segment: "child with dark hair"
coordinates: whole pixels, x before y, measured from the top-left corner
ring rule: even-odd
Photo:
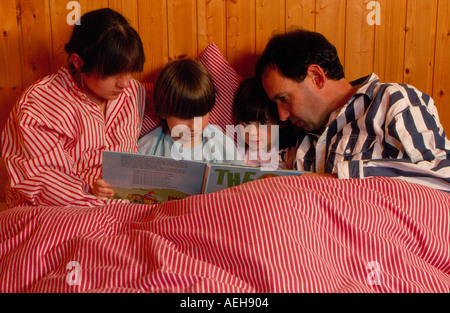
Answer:
[[[140,139],[138,143],[140,153],[150,155],[169,157],[179,159],[194,160],[217,163],[243,164],[236,159],[236,147],[232,139],[223,134],[219,129],[209,123],[209,115],[215,104],[215,90],[212,79],[206,68],[197,60],[193,58],[186,58],[168,63],[159,75],[154,87],[154,107],[155,113],[161,120],[161,126],[155,129]]]
[[[102,150],[137,153],[137,141],[140,131],[145,103],[145,89],[131,75],[142,70],[145,59],[143,47],[140,37],[121,14],[110,9],[101,9],[86,13],[81,18],[80,23],[74,26],[69,42],[64,46],[68,56],[68,66],[61,67],[57,73],[43,78],[28,88],[18,100],[12,110],[2,135],[2,154],[7,165],[10,183],[6,191],[7,203],[9,207],[21,205],[66,205],[89,206],[101,205],[114,200],[106,199],[114,194],[108,183],[101,179],[102,159]]]
[[[270,167],[276,169],[291,169],[293,165],[289,162],[293,156],[294,149],[290,148],[295,145],[296,138],[292,124],[287,123],[280,125],[278,121],[278,113],[276,103],[270,100],[267,96],[262,85],[258,79],[254,78],[250,78],[243,81],[240,85],[234,98],[233,109],[236,118],[239,122],[238,141],[238,153],[244,160],[246,165],[256,167]]]

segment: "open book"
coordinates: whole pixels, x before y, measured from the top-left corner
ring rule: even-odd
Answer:
[[[260,168],[186,160],[177,160],[170,158],[137,154],[103,151],[103,180],[109,183],[111,187],[115,192],[114,198],[124,198],[133,203],[154,204],[164,203],[168,201],[182,199],[192,195],[205,194],[218,191],[254,180],[277,176],[300,175],[305,172],[289,170],[264,170]]]

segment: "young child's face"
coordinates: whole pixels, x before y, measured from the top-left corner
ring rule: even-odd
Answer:
[[[271,150],[272,146],[272,125],[276,125],[276,122],[271,120],[267,120],[264,122],[257,121],[247,122],[239,122],[244,127],[241,130],[241,135],[244,139],[249,148],[255,150],[263,149],[267,149],[267,151]],[[265,127],[259,127],[261,126],[267,126]]]
[[[178,141],[185,146],[194,146],[202,142],[202,133],[205,128],[209,123],[209,112],[205,116],[197,117],[188,119],[184,119],[172,116],[166,117],[167,124],[171,135],[174,140]]]

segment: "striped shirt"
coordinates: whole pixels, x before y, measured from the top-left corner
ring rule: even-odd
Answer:
[[[339,178],[362,178],[374,176],[382,176],[393,177],[429,186],[441,190],[450,191],[450,143],[439,120],[437,109],[432,98],[409,85],[390,83],[380,83],[378,76],[372,73],[351,83],[357,90],[346,105],[332,114],[325,130],[321,135],[305,133],[299,138],[295,164],[298,170],[322,173],[336,173]]]
[[[102,150],[137,153],[137,141],[141,127],[145,103],[145,89],[135,80],[130,80],[130,86],[122,92],[118,99],[108,102],[105,117],[99,106],[90,101],[74,82],[67,67],[62,67],[57,74],[49,75],[28,88],[14,106],[2,134],[2,154],[7,165],[11,186],[6,191],[7,202],[10,207],[24,204],[41,205],[70,205],[89,206],[105,204],[107,200],[99,199],[91,194],[94,181],[101,176]]]

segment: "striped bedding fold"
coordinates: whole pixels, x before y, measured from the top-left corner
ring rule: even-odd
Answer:
[[[189,292],[212,293],[222,292],[269,293],[320,292],[448,292],[450,285],[450,194],[407,182],[388,178],[351,179],[343,180],[313,177],[293,177],[266,178],[212,194],[196,196],[159,205],[120,204],[99,206],[91,208],[71,207],[20,207],[0,213],[0,292],[133,292],[180,293]]]

